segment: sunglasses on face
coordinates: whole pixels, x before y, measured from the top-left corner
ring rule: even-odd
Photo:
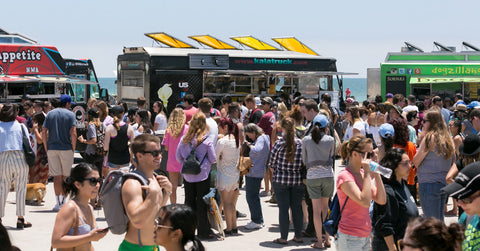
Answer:
[[[161,153],[161,151],[157,150],[153,151],[142,151],[143,154],[148,153],[153,154],[151,155],[155,158],[158,157]]]
[[[410,166],[411,164],[412,163],[408,160],[409,161],[403,161],[398,164],[405,166]]]
[[[103,180],[102,178],[95,178],[91,177],[93,178],[85,178],[82,180],[81,180],[82,182],[86,180],[88,180],[90,185],[92,186],[96,186],[97,183],[100,183],[101,184]]]
[[[168,226],[160,224],[160,221],[162,220],[156,219],[155,222],[155,229],[162,228],[173,229],[173,228],[172,226]]]
[[[360,154],[365,156],[366,153],[366,158],[369,159],[374,156],[374,152],[367,152],[369,153],[365,152],[357,151],[359,154],[360,152]]]
[[[397,244],[399,248],[399,250],[403,250],[405,247],[416,248],[421,248],[421,247],[416,245],[404,242],[403,239],[399,239],[397,242]]]
[[[462,199],[458,199],[458,201],[462,201],[465,204],[471,204],[476,198],[480,197],[480,194],[475,195],[477,196],[470,196],[466,198]]]

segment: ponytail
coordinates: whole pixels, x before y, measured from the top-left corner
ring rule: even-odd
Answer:
[[[325,133],[325,128],[327,127],[321,128],[315,125],[312,130],[311,132],[311,136],[313,140],[317,145],[323,137],[323,136]]]
[[[387,152],[392,149],[394,144],[394,140],[392,136],[389,134],[387,134],[385,138],[381,137],[381,139],[383,143],[385,152]]]
[[[227,135],[230,134],[234,135],[237,149],[240,145],[239,138],[239,129],[236,123],[233,122],[230,118],[226,117],[224,118],[220,118],[220,121],[218,122],[218,126],[222,127],[227,126]]]
[[[192,241],[192,245],[193,244],[191,248],[189,249],[192,251],[205,251],[205,249],[202,243],[198,238],[199,237],[195,237]]]
[[[113,125],[118,132],[120,129],[120,125],[119,125],[121,120],[115,115],[113,116],[114,120]]]

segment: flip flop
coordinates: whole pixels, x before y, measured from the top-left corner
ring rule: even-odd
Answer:
[[[297,243],[304,243],[304,241],[300,238],[301,239],[294,238],[290,241],[293,241]]]
[[[288,243],[288,241],[280,239],[281,238],[278,238],[274,240],[273,239],[273,243],[283,245],[287,245]]]
[[[317,249],[324,250],[327,248],[325,246],[323,247],[318,246],[318,243],[320,242],[317,242],[313,243],[309,246],[312,248]]]

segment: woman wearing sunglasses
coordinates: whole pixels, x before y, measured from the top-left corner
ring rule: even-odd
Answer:
[[[195,212],[191,208],[186,205],[178,204],[172,204],[163,207],[160,211],[160,216],[155,221],[155,227],[154,238],[157,245],[164,247],[166,251],[186,250],[184,246],[191,242],[192,246],[189,250],[194,251],[204,251],[205,249],[203,245],[199,239],[195,237],[195,230],[197,226],[197,221]]]
[[[71,175],[64,181],[64,189],[71,199],[61,208],[56,217],[55,223],[52,235],[52,247],[58,250],[69,250],[73,249],[77,251],[93,250],[92,241],[97,241],[103,238],[108,231],[105,229],[99,229],[96,222],[93,211],[93,207],[89,203],[89,199],[95,199],[98,194],[101,181],[98,170],[91,164],[83,162],[74,167],[71,171]]]
[[[404,236],[406,226],[410,219],[418,217],[419,213],[415,202],[406,185],[406,180],[408,176],[411,164],[409,158],[404,149],[400,148],[394,148],[387,152],[385,156],[379,164],[392,170],[394,174],[388,179],[382,177],[385,187],[387,198],[386,205],[380,205],[374,202],[372,224],[374,229],[373,233],[372,248],[375,251],[396,250],[395,243]]]
[[[371,158],[376,159],[373,149],[372,140],[363,136],[355,136],[348,141],[345,141],[341,146],[341,156],[346,166],[344,170],[340,171],[337,178],[337,191],[339,202],[342,207],[346,202],[338,228],[337,238],[337,250],[344,251],[370,250],[370,237],[372,229],[371,218],[370,220],[369,209],[372,200],[381,205],[386,204],[386,197],[384,185],[379,174],[370,171],[370,165]],[[375,177],[375,185],[372,185],[372,177]]]
[[[453,163],[455,150],[453,141],[448,130],[441,114],[438,109],[433,108],[426,112],[423,122],[423,130],[424,136],[417,152],[413,159],[413,164],[417,167],[417,171],[419,196],[421,204],[425,217],[434,217],[442,221],[444,220],[444,212],[446,195],[440,192],[440,189],[446,185],[446,176]]]
[[[464,238],[463,227],[457,223],[453,223],[448,226],[446,226],[444,222],[432,217],[427,218],[419,217],[410,222],[407,227],[404,237],[397,242],[399,250],[406,251],[462,251],[462,242]]]

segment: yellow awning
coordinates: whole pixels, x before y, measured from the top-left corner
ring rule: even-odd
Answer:
[[[155,40],[173,48],[197,48],[193,46],[174,37],[167,34],[163,32],[158,32],[160,33],[146,33],[145,35]]]
[[[209,35],[200,35],[196,36],[189,36],[189,38],[190,38],[215,49],[237,49],[237,48],[220,40],[213,37]]]
[[[251,36],[246,36],[242,37],[232,37],[230,38],[253,49],[258,50],[278,50],[278,49],[270,45]]]
[[[289,37],[285,38],[272,38],[272,39],[286,49],[290,51],[293,51],[308,54],[314,55],[318,56],[318,54],[312,50],[307,46],[298,40],[294,37]]]

